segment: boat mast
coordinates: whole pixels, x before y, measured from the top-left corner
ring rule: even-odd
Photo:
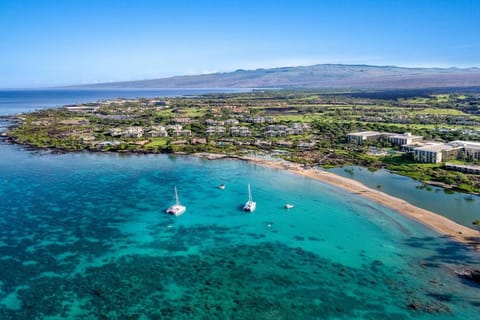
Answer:
[[[176,185],[175,188],[175,193],[176,201],[176,205],[179,205],[179,200]]]
[[[252,202],[252,198],[250,184],[248,184],[248,188],[249,198],[249,202]]]

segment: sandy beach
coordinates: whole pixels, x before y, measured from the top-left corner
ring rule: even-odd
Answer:
[[[368,187],[354,180],[336,175],[329,172],[310,169],[304,169],[300,164],[283,161],[268,160],[257,158],[242,156],[229,156],[218,154],[196,154],[198,156],[212,160],[224,158],[232,158],[251,162],[260,165],[285,170],[292,173],[319,180],[353,193],[359,194],[388,208],[392,209],[429,227],[442,235],[446,235],[454,240],[464,243],[480,251],[480,235],[479,231],[461,225],[433,212],[415,206],[402,199],[398,198]]]

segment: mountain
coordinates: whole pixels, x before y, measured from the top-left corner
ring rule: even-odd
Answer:
[[[76,86],[78,88],[291,88],[374,89],[404,89],[454,87],[471,87],[480,86],[480,68],[407,68],[390,66],[353,65],[331,64],[318,64],[320,65],[248,70],[237,70],[232,72],[170,77],[157,79],[133,81],[104,83]]]

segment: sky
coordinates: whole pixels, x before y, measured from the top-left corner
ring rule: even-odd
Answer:
[[[389,65],[412,67],[480,67],[480,0],[466,0],[375,0],[317,0],[241,0],[175,0],[168,1],[152,0],[0,0],[0,88],[25,88],[161,78],[170,76],[233,71],[237,69],[249,69],[334,63],[351,64]]]

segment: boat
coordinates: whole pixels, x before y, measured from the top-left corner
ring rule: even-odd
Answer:
[[[177,216],[179,216],[185,212],[187,207],[180,204],[177,189],[175,185],[175,193],[176,203],[168,208],[166,211],[166,213]]]
[[[469,195],[464,197],[465,199],[465,200],[469,201],[473,201],[474,199],[473,195]]]
[[[248,184],[248,190],[249,198],[247,202],[245,204],[243,208],[243,210],[249,212],[253,212],[256,208],[256,202],[253,201],[252,198],[250,184]]]
[[[294,207],[294,205],[290,204],[286,203],[288,204],[285,204],[285,208],[288,209],[290,209]]]
[[[220,184],[218,188],[222,190],[226,189],[225,188],[225,184]]]

